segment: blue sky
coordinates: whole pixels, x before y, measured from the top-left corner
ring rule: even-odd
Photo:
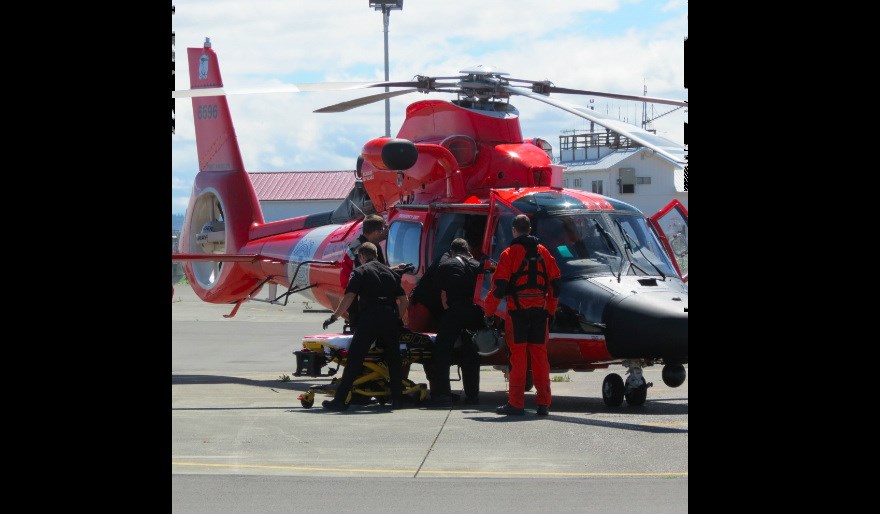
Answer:
[[[648,96],[688,100],[684,83],[684,39],[687,35],[687,5],[686,1],[544,0],[539,1],[495,0],[404,0],[403,10],[391,12],[389,28],[389,79],[410,80],[414,75],[449,76],[477,64],[489,65],[522,79],[549,80],[561,87],[639,95],[647,85]],[[291,83],[384,80],[384,48],[382,14],[370,8],[368,0],[335,0],[324,2],[304,2],[284,0],[173,0],[172,26],[176,35],[176,90],[189,89],[185,48],[198,47],[210,36],[227,90],[284,86]],[[247,171],[351,170],[365,141],[384,134],[384,101],[341,113],[317,114],[312,110],[384,90],[229,95],[228,100]],[[198,167],[190,99],[177,99],[176,134],[172,134],[172,214],[184,213]],[[537,101],[516,96],[511,101],[519,110],[524,137],[543,137],[557,149],[561,131],[586,128],[589,122]],[[642,118],[642,104],[594,97],[594,108],[638,124]],[[688,114],[681,109],[653,121],[658,134],[683,144],[683,126]],[[395,136],[409,103],[428,98],[452,99],[451,95],[414,93],[391,99],[391,133]],[[591,97],[553,94],[556,99],[585,106]],[[672,110],[672,106],[653,105],[653,116]]]

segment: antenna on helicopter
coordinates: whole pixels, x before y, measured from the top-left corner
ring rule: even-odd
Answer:
[[[366,213],[361,209],[350,199],[349,198],[349,202],[358,212],[362,213],[361,214],[364,218],[366,217]]]

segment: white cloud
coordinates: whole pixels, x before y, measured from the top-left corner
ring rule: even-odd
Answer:
[[[172,214],[184,214],[188,206],[189,199],[189,195],[183,196],[178,196],[172,195]]]
[[[187,192],[191,190],[192,186],[192,182],[185,181],[179,177],[172,176],[172,190],[183,190]]]
[[[684,84],[683,40],[687,33],[687,5],[681,1],[545,0],[534,2],[442,0],[407,0],[402,11],[391,12],[389,28],[390,79],[408,80],[417,74],[448,76],[475,64],[493,65],[516,78],[552,81],[556,86],[639,95],[646,84],[649,96],[687,100]],[[218,56],[225,87],[230,90],[306,82],[384,80],[384,52],[382,16],[362,0],[335,0],[331,2],[293,2],[281,0],[175,0],[176,14],[172,15],[172,26],[176,34],[176,89],[189,89],[186,47],[200,47],[208,36]],[[352,169],[361,147],[367,140],[384,134],[384,102],[379,102],[343,113],[315,114],[315,109],[383,90],[257,95],[229,95],[228,100],[245,166],[250,171]],[[177,99],[176,134],[172,135],[172,212],[182,214],[188,202],[179,195],[188,192],[198,168],[190,100]],[[585,127],[587,122],[538,102],[523,98],[512,101],[520,111],[524,137],[546,138],[556,148],[561,131]],[[684,108],[654,121],[658,134],[683,143]],[[409,103],[430,97],[449,99],[449,95],[415,93],[391,99],[391,132],[395,135]],[[595,107],[640,122],[641,103],[595,99]],[[589,97],[553,95],[564,101],[586,105]],[[672,109],[667,105],[653,105],[654,116]]]

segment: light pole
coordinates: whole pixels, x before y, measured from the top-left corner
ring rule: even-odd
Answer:
[[[403,0],[369,0],[369,5],[378,11],[382,11],[383,16],[384,36],[384,53],[385,81],[389,82],[389,65],[388,42],[388,31],[390,10],[402,10]],[[390,138],[390,99],[385,98],[385,136]],[[385,92],[389,92],[389,89],[386,85]]]

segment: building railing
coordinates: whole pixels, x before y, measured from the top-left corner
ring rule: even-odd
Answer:
[[[639,144],[626,137],[616,133],[610,132],[601,132],[583,133],[559,136],[559,150],[574,150],[582,148],[584,149],[594,147],[607,147],[613,149],[626,149],[639,147]]]

